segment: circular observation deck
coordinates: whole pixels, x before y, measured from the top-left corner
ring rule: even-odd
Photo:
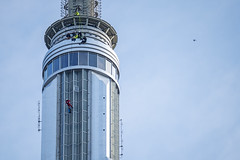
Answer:
[[[94,28],[101,31],[106,34],[105,40],[112,49],[114,49],[116,46],[118,39],[118,38],[117,34],[115,30],[110,24],[103,20],[98,18],[90,17],[81,15],[81,16],[66,17],[55,22],[46,30],[44,38],[46,46],[49,49],[54,45],[62,41],[58,39],[55,38],[60,36],[58,36],[58,35],[64,32],[67,32],[71,27],[74,28],[78,27],[80,31],[83,28]]]

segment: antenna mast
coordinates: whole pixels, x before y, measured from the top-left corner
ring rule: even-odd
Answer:
[[[74,16],[77,10],[80,14],[80,16],[82,15],[95,17],[96,18],[101,18],[101,0],[61,0],[61,9],[60,14],[61,12],[61,17],[63,17]]]
[[[120,156],[121,160],[123,156],[123,122],[121,118],[120,120]]]
[[[38,101],[38,132],[42,131],[41,130],[40,123],[41,123],[40,116],[40,101]]]
[[[66,17],[68,14],[68,0],[61,0],[61,9],[60,14],[61,12],[61,17]]]

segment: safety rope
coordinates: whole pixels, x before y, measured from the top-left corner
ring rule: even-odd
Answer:
[[[87,39],[83,34],[81,31],[82,30],[81,27],[82,27],[81,24],[81,19],[80,14],[78,9],[80,8],[76,8],[75,16],[78,16],[79,22],[79,31],[76,30],[76,31],[72,33],[68,33],[66,36],[67,39],[71,39],[72,37],[72,41],[76,41],[76,40],[78,37],[81,41],[82,42],[78,44],[82,44],[86,43]]]

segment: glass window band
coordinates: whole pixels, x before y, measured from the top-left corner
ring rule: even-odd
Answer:
[[[66,53],[58,56],[54,58],[54,60],[49,62],[46,66],[44,70],[44,74],[43,77],[44,81],[46,81],[48,77],[52,75],[53,73],[58,71],[60,69],[67,68],[65,67],[72,66],[82,65],[96,67],[105,71],[111,74],[114,78],[118,80],[119,78],[119,72],[117,68],[113,62],[107,58],[99,54],[98,54],[91,52],[69,52],[71,53]]]

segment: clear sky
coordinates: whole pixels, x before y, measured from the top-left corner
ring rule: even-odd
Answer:
[[[119,41],[115,50],[120,58],[121,112],[121,118],[123,118],[124,160],[240,160],[240,145],[240,0],[137,0],[102,0],[102,18],[115,27],[119,37]],[[37,101],[41,99],[41,89],[42,85],[41,72],[42,59],[47,51],[43,39],[46,28],[60,17],[60,0],[7,0],[0,3],[0,36],[0,97],[1,114],[0,119],[0,160],[40,160],[41,134],[37,132]]]

